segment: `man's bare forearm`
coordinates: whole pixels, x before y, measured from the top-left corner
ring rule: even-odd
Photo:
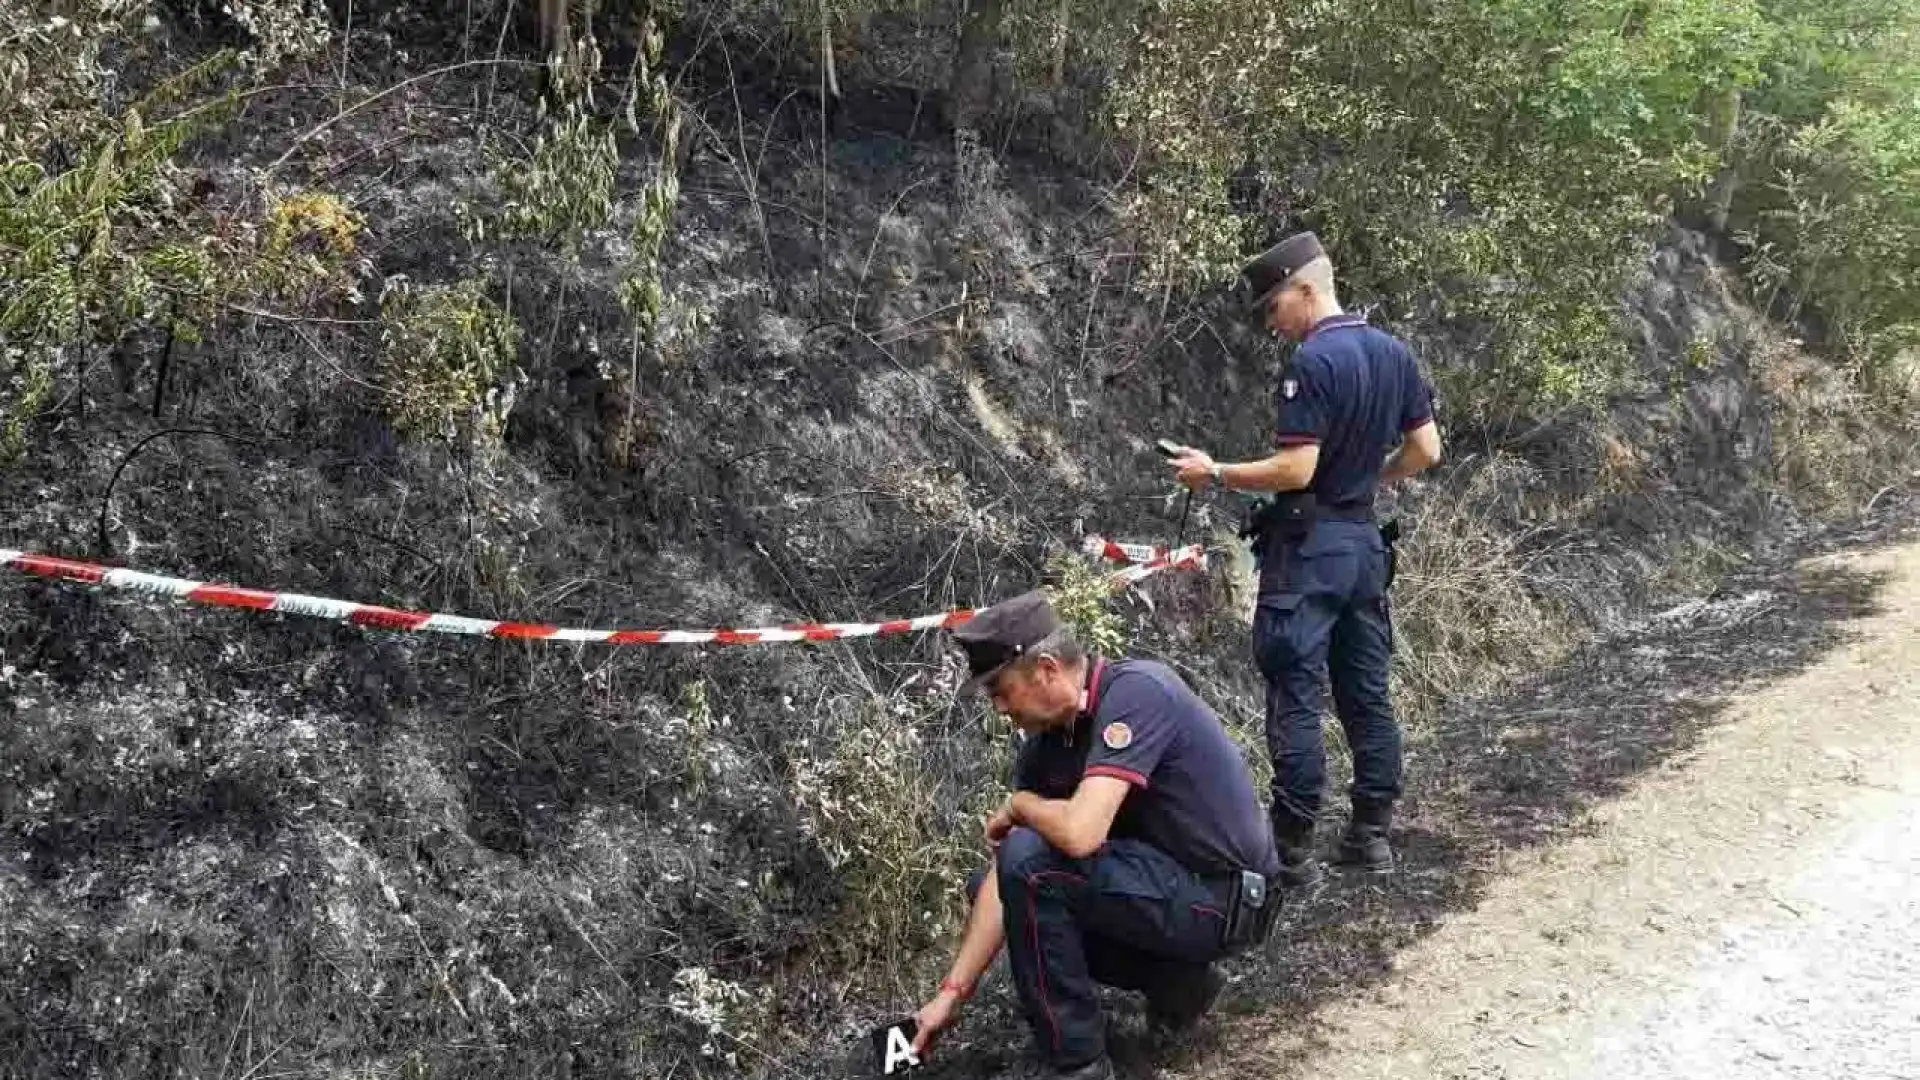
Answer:
[[[1082,857],[1091,850],[1073,814],[1072,801],[1044,799],[1033,793],[1023,791],[1016,794],[1010,804],[1010,810],[1015,822],[1036,832],[1052,847],[1070,857]]]
[[[1408,461],[1406,452],[1407,447],[1403,445],[1390,454],[1383,467],[1382,476],[1382,483],[1391,483],[1403,480],[1419,472],[1424,468],[1424,464],[1416,465]]]
[[[946,980],[951,984],[970,988],[976,984],[993,962],[1004,942],[1003,910],[998,885],[997,863],[992,863],[975,898],[958,950]]]
[[[1442,451],[1438,428],[1429,421],[1407,433],[1400,446],[1388,457],[1383,466],[1382,481],[1388,483],[1409,478],[1438,464]]]
[[[1311,475],[1303,477],[1274,459],[1265,459],[1258,461],[1227,464],[1222,467],[1221,478],[1224,487],[1235,491],[1261,493],[1280,493],[1303,489],[1311,480]]]

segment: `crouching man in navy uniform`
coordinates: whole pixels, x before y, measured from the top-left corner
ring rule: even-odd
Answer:
[[[1042,1053],[1059,1076],[1082,1080],[1112,1077],[1096,983],[1144,992],[1153,1022],[1176,1031],[1197,1022],[1211,1008],[1225,983],[1212,962],[1264,940],[1278,901],[1265,888],[1280,866],[1251,773],[1217,716],[1168,667],[1154,661],[1091,657],[1060,624],[1043,593],[1030,592],[980,613],[956,631],[976,687],[1027,736],[1015,766],[1014,795],[984,826],[992,864],[970,887],[972,909],[958,952],[936,996],[919,1010],[915,1052],[922,1055],[951,1024],[1004,943],[1020,1002]]]

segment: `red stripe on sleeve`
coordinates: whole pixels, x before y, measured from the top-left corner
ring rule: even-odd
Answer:
[[[1431,415],[1426,415],[1417,419],[1406,422],[1402,427],[1402,433],[1409,433],[1431,422],[1432,418]]]
[[[1148,777],[1134,770],[1119,766],[1107,765],[1095,765],[1085,769],[1082,777],[1105,776],[1120,779],[1134,786],[1144,789],[1150,786]]]
[[[1318,436],[1299,434],[1281,434],[1277,440],[1279,445],[1286,447],[1317,445],[1322,441]]]

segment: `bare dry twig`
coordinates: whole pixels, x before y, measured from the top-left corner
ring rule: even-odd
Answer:
[[[270,163],[265,171],[269,175],[275,172],[303,146],[348,117],[381,100],[414,84],[458,71],[478,67],[535,67],[539,66],[526,61],[493,58],[489,59],[465,61],[443,66],[409,78],[368,96],[352,105],[337,111],[334,115],[311,128],[297,138],[280,156]]]

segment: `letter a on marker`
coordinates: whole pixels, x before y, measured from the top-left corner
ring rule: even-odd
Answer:
[[[920,1064],[904,1031],[898,1027],[888,1028],[887,1037],[886,1055],[883,1065],[883,1075],[893,1075],[901,1066],[916,1067]]]

